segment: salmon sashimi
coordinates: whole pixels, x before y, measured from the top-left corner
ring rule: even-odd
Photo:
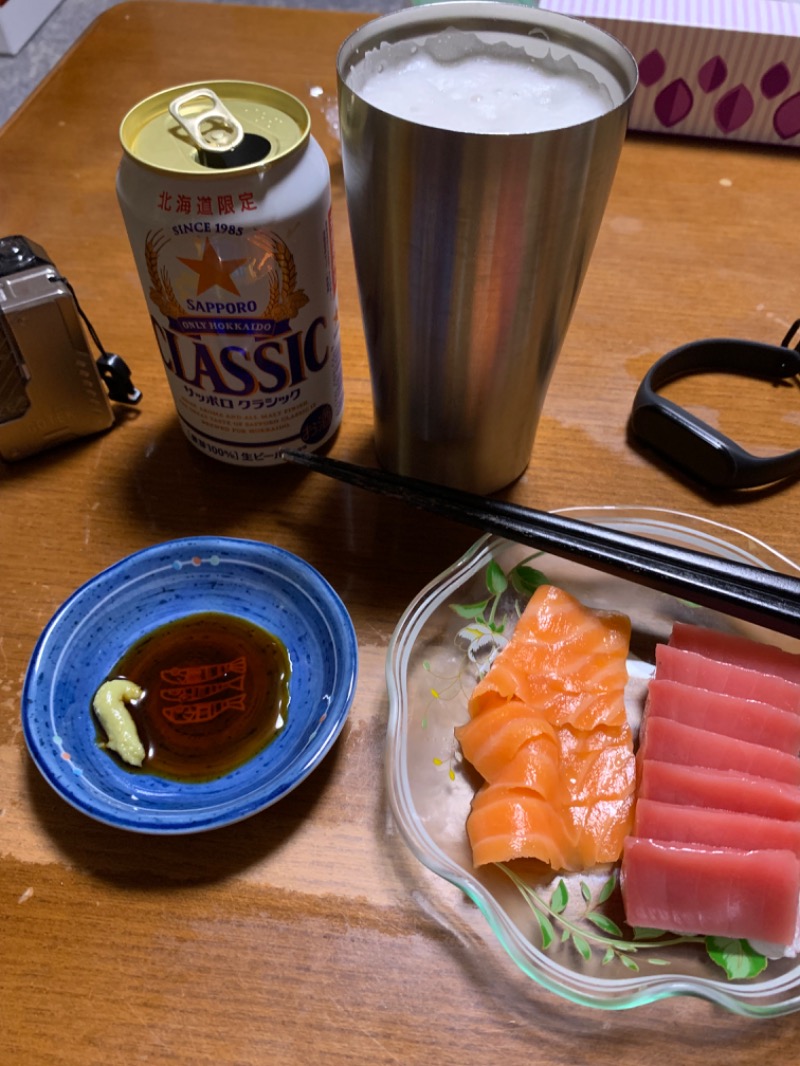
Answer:
[[[491,708],[456,729],[455,734],[464,756],[487,781],[493,781],[515,758],[523,747],[534,742],[546,760],[557,764],[558,754],[556,731],[550,724],[517,699],[512,699],[507,702]]]
[[[726,694],[771,705],[783,710],[800,714],[800,685],[786,679],[741,666],[722,663],[691,651],[684,651],[669,645],[659,644],[656,649],[656,678],[681,682],[694,687]]]
[[[645,716],[646,721],[655,718],[667,718],[705,730],[712,734],[719,734],[770,747],[794,755],[800,754],[800,715],[752,699],[699,689],[676,681],[661,679],[657,676],[649,685]]]
[[[675,933],[712,935],[761,941],[776,944],[791,944],[794,938],[800,889],[800,863],[792,851],[767,849],[755,851],[731,848],[707,849],[683,843],[675,845],[630,837],[625,843],[621,873],[627,922],[633,926],[667,929]]]
[[[634,836],[669,843],[688,843],[710,847],[736,847],[748,850],[768,849],[791,850],[800,860],[800,822],[769,818],[742,812],[732,812],[665,803],[640,797],[637,801],[634,822]]]
[[[480,788],[474,797],[468,823],[468,828],[475,866],[479,866],[489,863],[501,863],[517,858],[538,858],[556,869],[576,869],[582,860],[578,845],[579,832],[563,810],[526,788],[494,784],[488,784]]]
[[[596,801],[590,804],[576,805],[570,809],[571,823],[581,831],[578,839],[582,864],[577,869],[587,869],[596,865],[616,862],[622,854],[626,837],[632,827],[636,800],[632,790],[628,795],[618,799]]]
[[[622,614],[592,610],[554,585],[538,588],[519,620],[512,637],[473,692],[468,705],[470,720],[455,731],[465,757],[488,782],[475,796],[467,824],[475,865],[521,858],[538,858],[557,869],[578,870],[617,860],[632,824],[636,766],[624,699],[631,621]]]
[[[554,804],[560,804],[563,790],[558,746],[541,734],[525,744],[510,761],[497,771],[492,778],[487,780],[494,784],[525,788]]]
[[[490,674],[478,685],[486,685],[470,702],[470,714],[474,716],[486,709],[514,696],[528,706],[548,705],[548,720],[557,726],[569,725],[588,732],[600,724],[623,726],[627,720],[618,698],[618,690],[577,692],[557,688],[553,678],[542,678],[532,681],[524,674],[525,666],[520,666],[513,673],[509,665],[503,664],[498,671],[498,677],[490,679]],[[509,683],[516,675],[520,679],[517,688],[509,689]]]
[[[484,709],[514,697],[531,706],[549,705],[548,720],[574,724],[575,728],[592,729],[598,723],[623,726],[627,721],[624,704],[618,699],[627,682],[627,656],[630,640],[630,621],[626,616],[610,612],[594,612],[584,607],[578,600],[554,586],[542,586],[534,595],[519,620],[510,643],[497,657],[488,673],[477,685],[469,702],[469,714],[473,717]]]
[[[725,634],[715,630],[687,623],[675,622],[668,644],[681,650],[691,651],[715,660],[778,676],[796,683],[800,683],[800,654],[789,652],[773,645],[762,643],[737,634]]]
[[[796,786],[800,785],[800,760],[792,755],[761,744],[752,743],[732,737],[716,734],[671,719],[647,716],[641,731],[637,759],[641,770],[649,759],[663,762],[723,770],[734,770],[747,774],[783,782]]]
[[[597,729],[593,734],[583,734],[565,726],[559,732],[564,802],[574,805],[586,805],[594,802],[623,799],[631,795],[635,786],[636,766],[631,754],[631,736],[628,728]]]

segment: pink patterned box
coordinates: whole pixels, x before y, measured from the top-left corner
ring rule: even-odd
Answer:
[[[634,55],[640,67],[640,83],[633,102],[630,129],[800,147],[800,5],[787,0],[588,0],[541,0],[539,7],[586,19],[617,37]]]

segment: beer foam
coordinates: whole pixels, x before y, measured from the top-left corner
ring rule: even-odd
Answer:
[[[622,88],[597,63],[566,48],[532,37],[520,46],[452,28],[432,36],[387,43],[367,52],[353,67],[347,79],[348,86],[372,106],[415,123],[462,132],[487,133],[532,133],[569,127],[601,116],[622,102]]]

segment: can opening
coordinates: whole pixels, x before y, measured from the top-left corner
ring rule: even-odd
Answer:
[[[271,142],[258,134],[245,133],[240,143],[227,150],[198,148],[197,153],[198,162],[203,166],[218,170],[234,168],[256,163],[265,160],[271,151]]]

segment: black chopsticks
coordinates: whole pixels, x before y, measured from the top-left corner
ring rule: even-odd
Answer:
[[[283,453],[286,460],[357,487],[398,499],[418,508],[628,580],[793,637],[800,637],[800,578],[584,522],[563,516],[526,508],[519,505],[317,455],[313,453],[288,450]]]

